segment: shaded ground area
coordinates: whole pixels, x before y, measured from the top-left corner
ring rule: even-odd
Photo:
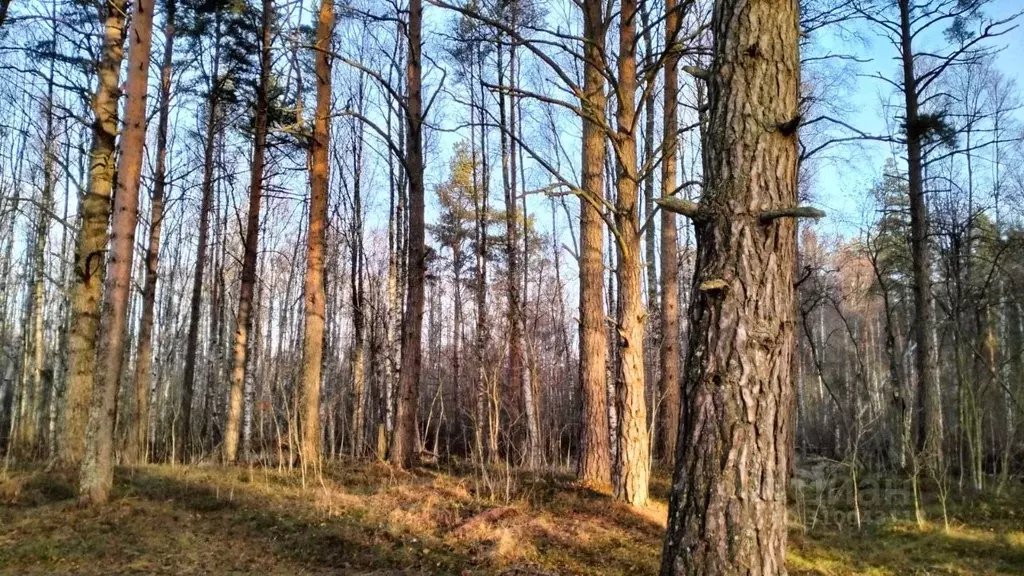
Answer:
[[[303,482],[299,472],[241,468],[151,466],[117,470],[115,498],[107,507],[84,509],[75,504],[74,478],[70,474],[32,469],[10,470],[0,484],[0,574],[580,574],[655,574],[666,512],[664,480],[655,484],[656,505],[638,512],[575,484],[569,477],[512,475],[493,470],[487,478],[465,471],[421,469],[411,474],[396,474],[384,465],[334,465],[324,472],[323,480]],[[837,505],[830,511],[813,499],[796,504],[791,535],[790,574],[962,574],[997,575],[1024,574],[1024,509],[1019,501],[978,501],[951,509],[953,524],[948,532],[932,525],[921,531],[912,523],[868,503],[862,532],[847,523],[850,511]]]

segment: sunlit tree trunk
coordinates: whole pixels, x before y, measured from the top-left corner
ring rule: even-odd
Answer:
[[[143,299],[135,371],[135,416],[133,420],[126,457],[129,463],[145,463],[147,457],[149,422],[149,402],[152,379],[153,329],[155,314],[155,306],[164,200],[167,183],[166,166],[168,127],[170,107],[171,75],[173,60],[173,47],[175,28],[176,0],[168,0],[165,5],[165,35],[163,59],[161,67],[156,159],[153,190],[151,196],[150,227],[145,263],[145,278],[142,295]]]
[[[647,424],[643,346],[645,309],[643,304],[642,271],[636,142],[636,96],[637,80],[636,57],[636,34],[637,4],[632,0],[624,0],[621,7],[619,37],[617,130],[615,134],[617,159],[615,220],[618,263],[616,276],[619,293],[617,312],[617,345],[619,354],[616,377],[617,439],[615,496],[638,507],[647,503],[649,474],[649,436]]]
[[[711,70],[707,71],[709,122],[704,152],[704,192],[694,219],[698,242],[681,424],[662,561],[662,575],[732,574],[765,575],[785,574],[786,505],[792,396],[791,372],[794,349],[794,267],[796,255],[796,226],[793,217],[764,218],[764,211],[793,208],[797,200],[797,139],[799,68],[797,0],[719,0],[713,11],[714,56]]]
[[[153,0],[140,0],[134,3],[129,40],[129,55],[124,124],[121,134],[121,151],[117,169],[117,191],[114,202],[110,252],[104,285],[104,301],[96,363],[95,381],[79,483],[79,498],[86,503],[103,503],[108,499],[113,480],[113,441],[119,383],[121,376],[131,284],[138,202],[146,129],[146,106],[153,18]]]
[[[255,126],[247,218],[238,307],[233,338],[229,379],[229,394],[223,443],[223,460],[228,463],[236,463],[248,349],[248,335],[250,327],[256,275],[257,251],[259,239],[260,214],[268,125],[268,91],[270,87],[272,26],[274,9],[272,0],[262,0],[260,68],[259,82],[256,95]]]
[[[324,280],[324,253],[325,227],[327,222],[331,94],[332,90],[332,42],[335,18],[332,0],[322,0],[318,18],[316,37],[315,72],[317,81],[315,118],[312,137],[309,143],[310,186],[311,190],[305,282],[305,319],[302,350],[303,355],[300,382],[300,413],[301,429],[300,450],[303,469],[319,466],[321,448],[320,433],[320,405],[321,371],[323,360],[325,301]]]
[[[66,379],[65,414],[59,452],[62,463],[68,466],[77,466],[84,455],[86,431],[93,389],[97,339],[100,322],[102,284],[105,277],[107,243],[109,238],[107,230],[115,171],[115,141],[118,131],[118,102],[120,98],[120,69],[122,64],[127,0],[111,0],[102,11],[104,33],[97,73],[98,86],[92,100],[92,138],[87,192],[79,207],[80,226],[75,261],[74,282],[71,289],[71,315],[69,345],[68,374]]]
[[[588,41],[584,44],[584,97],[581,104],[585,112],[581,148],[582,189],[584,196],[581,200],[579,265],[580,347],[580,384],[582,397],[578,475],[582,481],[599,488],[610,487],[611,471],[606,380],[607,360],[607,342],[605,321],[603,239],[604,222],[601,213],[604,194],[604,162],[607,151],[606,135],[600,126],[607,106],[604,77],[602,72],[606,39],[606,23],[601,2],[584,2],[584,34]]]

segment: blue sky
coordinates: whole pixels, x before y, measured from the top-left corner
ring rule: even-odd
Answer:
[[[815,203],[826,210],[830,216],[820,224],[825,232],[849,237],[857,233],[864,218],[865,200],[873,183],[877,180],[887,159],[892,158],[902,163],[901,151],[892,149],[887,143],[866,142],[831,150],[828,160],[818,162],[814,199]],[[893,116],[898,110],[883,111],[887,102],[898,104],[899,100],[892,87],[882,81],[865,76],[878,73],[891,78],[897,71],[894,49],[885,39],[863,26],[854,27],[863,36],[859,39],[842,37],[834,31],[826,31],[817,39],[826,50],[850,53],[868,61],[856,65],[854,70],[859,76],[849,78],[846,86],[851,89],[835,95],[846,113],[841,119],[871,134],[886,134],[895,123]],[[1024,19],[1018,19],[1017,28],[993,41],[991,45],[1003,48],[996,58],[996,67],[1003,74],[1016,81],[1018,89],[1024,85],[1024,67],[1020,64],[1024,54]],[[987,20],[1003,20],[1024,9],[1024,0],[993,0],[984,13]],[[918,44],[919,49],[938,48],[943,44],[941,37],[924,38]],[[1017,111],[1016,118],[1024,122],[1024,113]]]
[[[861,62],[854,64],[848,63],[828,96],[835,108],[830,113],[867,133],[888,134],[891,126],[897,127],[896,109],[885,110],[887,101],[895,105],[899,100],[890,85],[867,76],[878,73],[891,78],[898,70],[893,48],[884,38],[873,33],[863,22],[851,21],[843,27],[823,29],[814,40],[811,50],[855,55]],[[889,158],[900,162],[901,151],[879,142],[864,142],[834,148],[814,163],[815,181],[812,192],[814,203],[829,214],[818,225],[822,233],[850,238],[857,235],[873,215],[869,192]],[[463,132],[434,133],[434,145],[428,150],[428,189],[427,222],[436,221],[438,215],[432,187],[447,178],[449,157],[455,142],[464,137]],[[997,58],[997,68],[1024,86],[1024,73],[1018,63],[1024,52],[1024,30],[1017,28],[994,42],[1004,48]],[[562,115],[558,132],[570,157],[561,159],[568,175],[574,172],[565,165],[579,162],[573,155],[578,149],[578,118]],[[529,197],[529,212],[537,217],[536,227],[543,233],[551,233],[550,200],[540,195]],[[1003,19],[1024,8],[1024,0],[993,0],[984,16],[989,19]],[[548,127],[529,122],[527,138],[539,153],[550,153]],[[575,26],[574,10],[558,11],[559,1],[547,3],[549,25]],[[459,106],[445,103],[432,120],[449,127],[467,113]],[[527,158],[527,190],[546,185],[553,180],[535,163]],[[426,13],[433,34],[444,29],[452,14],[432,7]],[[530,65],[527,82],[558,82],[534,61]],[[573,219],[558,209],[558,235],[566,246],[570,244],[567,227]],[[932,38],[920,38],[918,49],[939,49],[942,44],[941,33]],[[569,268],[567,294],[573,294],[575,262],[567,256],[562,262]],[[494,191],[500,183],[496,159],[492,159]],[[567,199],[571,214],[576,215],[578,200]],[[535,113],[543,106],[528,102],[527,107]],[[438,48],[443,39],[435,35],[433,48]],[[498,143],[495,131],[491,136],[492,148]],[[686,165],[693,159],[692,148],[687,154]],[[500,205],[500,196],[492,199],[492,205]],[[690,88],[684,88],[683,98],[688,98]],[[687,124],[686,112],[680,122]],[[1024,113],[1016,116],[1024,123]],[[614,46],[612,33],[609,46]],[[807,69],[805,76],[814,73]]]

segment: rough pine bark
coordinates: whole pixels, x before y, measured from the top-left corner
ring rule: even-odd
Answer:
[[[602,71],[606,38],[606,27],[601,2],[587,2],[583,4],[585,45],[584,79],[582,107],[585,112],[581,144],[582,188],[584,196],[581,200],[579,268],[580,334],[580,382],[582,399],[578,475],[583,482],[597,488],[611,487],[611,471],[606,379],[607,349],[604,302],[603,221],[601,214],[604,182],[603,165],[607,151],[606,134],[599,124],[605,113],[607,99]]]
[[[615,223],[618,263],[616,276],[619,292],[617,311],[617,339],[618,359],[616,377],[617,440],[615,486],[615,496],[635,506],[645,505],[648,501],[649,463],[649,439],[645,393],[645,371],[643,349],[645,311],[642,283],[643,264],[641,254],[636,126],[636,91],[637,87],[636,38],[637,3],[632,0],[624,0],[621,5],[619,36],[617,131],[615,135],[617,154]]]
[[[146,131],[146,106],[153,18],[153,0],[140,0],[134,3],[129,40],[129,57],[126,87],[125,120],[121,135],[121,151],[117,169],[117,191],[114,203],[110,253],[104,285],[104,301],[96,363],[95,381],[86,436],[86,446],[79,479],[79,496],[83,503],[103,503],[107,501],[113,481],[113,444],[118,390],[124,353],[130,295],[139,191]]]
[[[678,432],[679,413],[680,360],[678,346],[679,332],[678,287],[678,246],[676,214],[668,210],[660,210],[661,225],[660,244],[662,276],[661,281],[660,331],[661,335],[660,364],[660,434],[661,445],[659,453],[665,462],[671,464],[675,451]],[[678,10],[676,0],[665,0],[665,21],[666,49],[670,51],[664,62],[664,84],[663,149],[661,193],[662,198],[670,197],[675,191],[677,179],[678,83],[679,57],[673,46],[679,33],[681,17]]]
[[[316,103],[313,131],[309,144],[311,194],[304,293],[305,299],[305,318],[302,351],[302,365],[300,381],[300,420],[301,428],[300,449],[301,463],[304,470],[309,466],[318,469],[320,456],[320,389],[323,352],[325,316],[324,262],[325,227],[327,223],[331,94],[332,90],[332,64],[331,47],[335,18],[332,0],[321,0],[316,36],[315,73],[317,80]]]
[[[662,561],[663,575],[785,575],[786,500],[792,396],[790,375],[794,350],[794,297],[793,274],[796,255],[795,220],[787,217],[762,221],[761,212],[794,207],[797,199],[797,141],[799,69],[798,0],[718,0],[713,11],[714,57],[707,75],[709,124],[703,153],[705,187],[695,220],[697,251],[681,423]]]
[[[164,198],[167,185],[166,164],[171,88],[171,76],[173,61],[173,45],[175,34],[176,0],[167,0],[165,7],[165,35],[163,59],[161,68],[157,136],[156,161],[154,169],[154,185],[151,197],[150,228],[145,261],[145,277],[142,295],[142,306],[134,381],[135,385],[135,414],[129,434],[126,458],[129,463],[144,464],[147,458],[149,419],[149,404],[152,379],[153,335]]]
[[[75,259],[74,280],[71,289],[71,313],[64,418],[59,445],[59,458],[63,465],[74,467],[79,464],[84,453],[90,401],[92,397],[96,354],[96,344],[100,322],[102,286],[105,277],[108,225],[115,170],[115,141],[118,130],[118,102],[120,98],[120,70],[123,58],[126,0],[111,0],[102,11],[104,33],[97,73],[98,85],[92,100],[93,121],[91,126],[92,138],[89,154],[89,174],[86,194],[79,206],[80,225]]]
[[[426,264],[425,259],[424,186],[422,138],[421,49],[422,0],[409,1],[406,122],[406,164],[409,195],[408,222],[406,310],[402,335],[400,368],[394,432],[389,459],[396,467],[406,467],[414,464],[415,450],[419,383],[422,360],[421,346]]]
[[[272,26],[274,9],[272,0],[262,0],[260,68],[260,76],[256,94],[255,127],[247,219],[238,307],[233,338],[229,379],[229,394],[223,443],[223,460],[227,463],[236,463],[237,457],[248,348],[248,334],[250,328],[255,285],[259,232],[259,221],[263,182],[268,124],[268,91],[270,87]]]

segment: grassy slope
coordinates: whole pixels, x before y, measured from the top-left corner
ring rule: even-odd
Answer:
[[[489,488],[473,475],[451,475],[427,468],[400,476],[377,464],[350,467],[332,466],[323,478],[303,490],[300,475],[259,469],[155,466],[117,471],[115,500],[107,506],[88,510],[75,506],[73,478],[65,474],[25,470],[10,471],[0,483],[0,574],[422,574],[656,574],[666,508],[660,503],[640,513],[583,488],[564,477],[495,479]],[[862,532],[818,520],[813,529],[793,528],[790,545],[790,574],[960,574],[997,575],[1024,574],[1024,514],[1018,502],[977,502],[953,511],[954,523],[950,532],[931,527],[923,531],[900,520],[874,522]],[[478,494],[500,492],[501,498],[483,498]],[[663,480],[654,489],[664,495]]]

